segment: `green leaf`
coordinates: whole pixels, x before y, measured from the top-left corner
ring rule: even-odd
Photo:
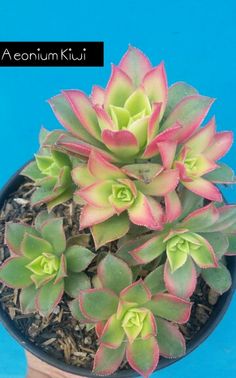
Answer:
[[[163,123],[179,102],[184,98],[198,93],[197,90],[188,84],[183,82],[178,82],[169,87],[168,92],[168,100],[164,115],[162,121]]]
[[[25,314],[31,313],[36,311],[35,300],[37,292],[37,290],[34,285],[32,285],[28,287],[22,289],[20,295],[20,304],[22,312]]]
[[[74,191],[73,187],[69,187],[71,188],[67,188],[64,192],[60,194],[55,198],[51,200],[47,203],[47,208],[50,213],[56,206],[57,206],[64,203],[74,197],[73,196]]]
[[[83,323],[88,323],[88,319],[83,316],[81,311],[80,308],[78,299],[75,299],[70,302],[69,301],[69,306],[72,316],[77,320]]]
[[[115,349],[119,347],[123,341],[125,335],[124,331],[122,327],[121,320],[118,320],[116,314],[113,314],[108,320],[104,327],[102,335],[100,339],[101,343],[105,345],[106,347],[110,348]]]
[[[109,253],[99,264],[97,270],[99,279],[103,287],[110,289],[116,293],[116,294],[120,294],[121,291],[132,283],[132,272],[128,266],[125,262]]]
[[[50,99],[50,104],[56,116],[64,127],[73,133],[73,135],[77,136],[77,138],[81,139],[92,144],[92,145],[99,146],[100,144],[97,140],[90,135],[82,125],[79,120],[75,115],[70,105],[64,96],[65,95],[58,95]]]
[[[153,314],[159,317],[181,324],[186,323],[190,317],[191,309],[192,304],[188,301],[170,294],[161,293],[153,296],[152,300],[145,305],[145,307],[151,310]]]
[[[231,287],[232,281],[230,273],[228,269],[220,262],[218,268],[210,269],[206,269],[201,272],[203,278],[210,287],[215,291],[221,295],[225,292]]]
[[[151,337],[145,340],[140,339],[136,339],[132,344],[128,344],[127,349],[126,356],[129,363],[132,368],[144,377],[149,377],[151,373],[155,370],[159,360],[159,350],[156,338],[155,337]]]
[[[40,180],[41,179],[45,177],[45,175],[41,173],[41,172],[38,167],[36,161],[34,161],[30,163],[21,171],[21,175],[25,176],[34,181]]]
[[[141,305],[147,302],[151,299],[151,293],[148,288],[142,280],[140,279],[141,280],[135,282],[123,290],[120,295],[120,299],[121,299],[126,302],[135,303]]]
[[[185,188],[182,188],[180,192],[180,199],[182,206],[182,211],[180,216],[178,219],[179,221],[183,219],[192,212],[199,208],[201,208],[203,205],[203,198],[197,195]]]
[[[178,104],[173,110],[162,124],[161,129],[162,131],[167,129],[174,125],[177,121],[183,126],[182,133],[187,131],[186,130],[193,126],[196,122],[200,123],[205,117],[213,101],[211,98],[205,96],[195,95],[184,99],[180,102]]]
[[[212,246],[214,250],[216,256],[218,260],[220,260],[222,256],[226,253],[229,247],[229,242],[228,238],[224,233],[218,232],[214,232],[210,233],[201,233],[201,236],[209,242]]]
[[[120,347],[116,349],[107,348],[102,343],[99,347],[96,353],[94,360],[93,373],[97,375],[106,376],[110,376],[108,375],[112,374],[118,369],[122,362],[125,354],[126,344],[127,343],[122,343]]]
[[[127,175],[133,178],[135,178],[142,181],[146,184],[150,183],[163,169],[163,168],[160,164],[148,163],[144,163],[140,164],[132,164],[123,166],[122,169]]]
[[[196,249],[191,249],[189,253],[197,265],[201,268],[208,268],[212,267],[213,268],[217,267],[217,259],[214,250],[210,244],[209,245],[208,241],[199,235],[195,234],[195,236],[199,241],[202,244]]]
[[[55,253],[59,255],[63,253],[66,247],[66,241],[63,226],[63,218],[53,218],[55,219],[50,219],[46,222],[43,225],[41,229],[42,236],[53,246]]]
[[[177,270],[171,273],[171,269],[168,260],[165,265],[164,279],[166,287],[168,292],[179,297],[184,298],[189,298],[193,293],[196,287],[197,281],[197,277],[196,270],[191,258],[190,259],[189,255],[184,265]]]
[[[59,302],[61,300],[64,290],[64,284],[63,280],[55,284],[51,281],[39,289],[36,299],[36,307],[42,316],[48,316],[53,310]]]
[[[168,244],[167,246],[167,251],[166,249],[167,254],[167,258],[171,268],[172,273],[176,271],[184,265],[187,259],[188,255],[185,251],[181,251],[180,249],[176,250],[172,250],[168,248]]]
[[[34,259],[44,253],[52,253],[53,249],[51,244],[45,240],[37,236],[29,234],[26,232],[22,241],[21,246],[22,253],[27,257],[31,259]]]
[[[82,272],[83,273],[69,273],[68,278],[67,276],[64,280],[65,286],[65,291],[70,297],[74,298],[78,297],[81,290],[91,289],[91,285],[90,280],[86,274]]]
[[[91,227],[91,230],[95,244],[96,248],[97,249],[102,246],[110,242],[120,238],[126,234],[128,232],[129,228],[129,220],[128,215],[124,212],[118,216],[114,216],[106,221]]]
[[[130,253],[135,260],[140,264],[146,264],[152,261],[161,255],[164,251],[166,247],[165,243],[163,241],[166,234],[161,232],[150,238],[150,234],[148,240],[134,250],[131,250]]]
[[[220,214],[218,219],[215,223],[208,227],[203,230],[205,232],[224,231],[224,233],[235,233],[236,231],[236,206],[234,205],[226,205],[218,208]]]
[[[210,205],[205,206],[202,208],[196,210],[188,215],[181,223],[181,227],[186,228],[194,232],[205,232],[205,230],[209,227],[210,227],[216,223],[219,216],[216,208],[213,203],[208,204]]]
[[[0,269],[0,280],[4,282],[7,286],[14,288],[23,288],[32,285],[31,276],[32,272],[25,267],[30,260],[26,257],[15,257],[7,259],[1,266]]]
[[[26,232],[31,235],[40,236],[40,234],[33,228],[27,225],[26,225],[19,223],[12,223],[10,222],[6,224],[5,238],[6,242],[10,250],[16,254],[21,254],[21,244],[23,239]]]
[[[145,279],[144,281],[147,286],[153,295],[159,292],[162,292],[166,290],[164,280],[164,265],[160,265],[162,266],[159,266],[154,270],[150,273],[148,275]]]
[[[219,183],[219,184],[223,183],[232,184],[236,183],[235,175],[233,170],[230,167],[223,163],[217,163],[219,166],[219,168],[217,168],[213,171],[208,173],[209,174],[204,175],[204,178],[215,183]]]
[[[227,254],[236,254],[236,235],[230,234],[229,236],[228,234],[228,238],[229,246],[227,252]]]
[[[58,166],[58,167],[63,168],[65,166],[72,167],[72,164],[70,160],[69,156],[66,155],[66,154],[56,150],[52,150],[51,153],[54,160]]]
[[[102,288],[104,289],[91,289],[82,291],[79,296],[80,306],[82,313],[86,318],[92,322],[96,322],[102,320],[107,320],[112,314],[116,313],[118,304],[118,297],[110,290]]]
[[[50,219],[51,219],[55,218],[55,214],[51,212],[49,213],[45,210],[43,211],[41,211],[36,217],[34,223],[35,223],[35,227],[39,233],[40,232],[41,232],[42,225],[47,221]]]
[[[184,355],[186,351],[186,349],[185,340],[183,336],[176,325],[172,324],[171,323],[160,318],[156,318],[157,327],[158,333],[158,343],[161,355],[166,358],[178,358]]]
[[[138,264],[136,260],[131,256],[130,252],[138,247],[139,247],[144,244],[144,243],[150,239],[150,235],[146,235],[144,236],[138,237],[137,236],[135,240],[129,240],[120,246],[116,253],[116,256],[120,258],[126,262],[130,267],[134,266]],[[119,243],[120,239],[119,239],[118,244],[119,246]],[[131,237],[134,238],[134,236]]]
[[[47,128],[41,127],[41,129],[39,135],[39,142],[41,147],[44,144],[45,140],[50,133],[51,132],[46,129]]]
[[[86,269],[94,258],[95,254],[93,253],[88,249],[82,246],[75,245],[66,249],[65,256],[66,258],[68,271],[73,272],[81,272]]]

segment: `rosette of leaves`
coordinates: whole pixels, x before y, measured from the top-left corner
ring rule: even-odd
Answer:
[[[200,196],[213,201],[222,201],[222,196],[214,183],[235,183],[234,173],[229,167],[217,161],[225,155],[231,146],[233,138],[232,132],[226,131],[217,133],[214,118],[204,127],[200,128],[214,100],[208,97],[200,95],[196,89],[185,83],[176,83],[168,88],[167,79],[164,64],[153,67],[147,57],[139,50],[130,46],[117,67],[113,65],[111,77],[105,89],[95,86],[90,97],[79,90],[67,90],[52,98],[49,102],[57,118],[67,131],[52,133],[55,138],[55,147],[87,159],[92,151],[97,152],[106,159],[118,165],[133,164],[138,160],[142,162],[152,161],[160,163],[165,169],[178,168],[180,179],[183,186]],[[169,221],[176,220],[181,213],[181,202],[176,191],[166,194],[167,211]],[[151,185],[144,183],[145,190],[151,189]]]
[[[109,253],[98,265],[96,281],[98,287],[81,291],[78,298],[71,302],[70,306],[73,316],[82,322],[95,324],[99,346],[94,359],[93,373],[100,375],[110,375],[118,369],[125,357],[132,368],[144,377],[149,377],[157,366],[160,355],[169,358],[181,357],[185,352],[185,341],[177,325],[188,321],[191,310],[191,302],[166,293],[158,292],[149,288],[150,279],[146,283],[141,279],[134,282],[132,272],[126,263]]]
[[[41,148],[38,154],[35,155],[35,160],[25,167],[21,173],[23,175],[29,178],[35,182],[36,189],[31,197],[31,203],[35,206],[46,202],[48,210],[52,210],[57,205],[65,202],[73,197],[74,185],[71,177],[72,163],[71,159],[66,154],[51,148],[43,148],[42,146],[45,141],[52,145],[54,140],[55,139],[50,137],[50,133],[44,129],[42,129],[40,135],[40,140]]]
[[[36,311],[45,316],[49,315],[62,298],[64,292],[71,297],[77,297],[81,289],[86,289],[90,287],[90,280],[84,271],[92,261],[95,255],[88,249],[81,245],[66,242],[63,226],[63,222],[62,218],[56,218],[51,215],[49,216],[46,212],[42,212],[35,218],[35,227],[20,223],[6,223],[5,241],[11,253],[11,257],[6,260],[0,267],[0,281],[4,283],[8,287],[20,289],[20,303],[23,314]]]
[[[84,205],[80,217],[80,229],[91,227],[91,231],[97,248],[106,243],[112,241],[121,237],[128,232],[131,223],[133,224],[155,230],[162,229],[164,212],[157,197],[165,196],[177,186],[179,178],[177,169],[163,170],[162,166],[158,164],[139,164],[129,165],[119,168],[109,162],[101,155],[93,151],[90,155],[87,165],[81,164],[72,170],[73,181],[80,186],[80,190],[75,193],[75,200],[79,200],[79,204],[82,197]],[[151,181],[147,190],[142,184],[143,181]]]
[[[236,250],[236,206],[228,205],[217,207],[212,203],[191,212],[186,217],[184,213],[175,223],[167,223],[164,227],[162,231],[154,233],[150,235],[144,235],[124,243],[118,250],[117,255],[127,261],[131,265],[145,265],[153,261],[159,261],[164,264],[164,279],[166,287],[170,293],[186,298],[190,297],[193,293],[196,287],[197,281],[197,277],[200,273],[207,284],[221,295],[231,287],[231,276],[225,264],[224,255],[230,254],[234,254]],[[188,201],[195,200],[189,191],[188,196]]]

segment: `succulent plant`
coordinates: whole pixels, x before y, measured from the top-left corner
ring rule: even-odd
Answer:
[[[57,118],[68,131],[67,136],[65,133],[57,140],[57,144],[67,150],[87,158],[92,150],[98,151],[113,162],[130,163],[136,158],[149,159],[159,154],[160,150],[165,149],[165,142],[181,143],[189,137],[200,125],[207,113],[214,99],[199,95],[195,89],[185,83],[178,83],[168,91],[167,80],[163,62],[156,67],[152,67],[147,57],[138,49],[130,47],[117,67],[113,65],[111,76],[106,88],[94,87],[90,98],[78,90],[63,91],[60,95],[54,97],[49,102]]]
[[[189,214],[183,219],[171,224],[167,224],[162,231],[148,236],[148,240],[146,235],[121,246],[117,253],[119,257],[129,261],[131,256],[133,260],[133,264],[147,264],[161,256],[165,251],[166,253],[164,272],[164,279],[166,287],[170,293],[186,298],[190,297],[193,293],[195,289],[197,281],[197,275],[201,272],[203,277],[212,288],[221,294],[230,288],[231,282],[230,273],[224,265],[223,255],[229,253],[229,248],[235,250],[236,214],[236,207],[231,205],[225,205],[221,207],[216,207],[212,202],[208,205],[196,210]]]
[[[50,148],[46,148],[42,147],[37,155],[35,155],[35,160],[27,165],[23,170],[21,174],[29,178],[34,181],[37,188],[31,197],[31,201],[34,206],[42,203],[47,203],[48,210],[52,210],[55,206],[68,200],[73,197],[74,185],[71,176],[72,163],[69,157],[63,153]],[[50,133],[43,129],[42,128],[40,136],[41,147]]]
[[[57,118],[68,131],[64,132],[55,132],[55,147],[87,159],[92,151],[98,152],[106,159],[118,165],[135,164],[149,161],[163,165],[165,169],[178,168],[181,183],[189,190],[210,200],[217,201],[222,201],[222,196],[214,183],[235,183],[234,174],[228,166],[216,163],[228,150],[232,143],[232,132],[226,132],[216,133],[214,117],[205,127],[199,129],[214,100],[208,97],[199,95],[197,91],[189,85],[181,82],[175,84],[168,88],[165,70],[163,63],[156,67],[152,67],[147,57],[138,49],[130,47],[117,67],[113,66],[111,77],[105,90],[95,85],[90,98],[78,90],[65,91],[61,94],[52,98],[49,102]],[[181,203],[177,194],[174,190],[167,194],[165,199],[167,216],[169,221],[176,219],[181,213]],[[152,185],[143,182],[143,186],[147,187]]]
[[[94,361],[93,372],[99,375],[110,375],[119,368],[125,356],[131,367],[144,377],[149,377],[158,364],[159,355],[169,358],[180,357],[185,353],[185,341],[177,325],[187,322],[189,318],[192,304],[188,301],[167,293],[151,291],[148,285],[142,279],[133,282],[132,272],[126,263],[109,253],[99,264],[97,270],[98,274],[97,279],[99,287],[81,291],[78,298],[71,302],[70,307],[75,318],[83,322],[94,323],[98,337],[99,347],[96,353]]]
[[[91,251],[84,247],[77,244],[66,246],[66,240],[63,228],[63,222],[62,218],[56,218],[44,211],[39,213],[35,220],[35,227],[20,223],[7,223],[6,228],[5,241],[11,253],[11,257],[7,259],[0,267],[0,280],[9,287],[14,288],[21,289],[20,296],[20,302],[22,310],[25,313],[37,311],[45,316],[50,314],[61,299],[64,292],[73,297],[78,296],[80,290],[90,288],[90,281],[88,277],[84,272],[95,256]]]
[[[113,240],[117,239],[127,233],[129,229],[130,222],[139,226],[144,226],[150,229],[158,230],[162,228],[164,214],[160,204],[154,197],[165,195],[176,187],[178,182],[178,174],[177,170],[164,170],[159,164],[131,165],[125,166],[121,169],[112,164],[99,154],[93,151],[90,155],[87,165],[82,164],[73,169],[72,175],[74,182],[82,188],[75,195],[75,199],[84,200],[86,204],[81,211],[80,222],[80,229],[91,227],[92,234],[97,248],[101,245]],[[148,180],[148,175],[153,179],[147,190],[143,188],[139,190],[142,180]],[[144,178],[142,175],[142,169],[144,169]]]

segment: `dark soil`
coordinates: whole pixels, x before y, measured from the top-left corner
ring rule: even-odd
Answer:
[[[59,359],[64,361],[69,364],[91,369],[94,356],[98,346],[94,329],[89,329],[89,327],[81,324],[72,317],[67,304],[72,299],[65,295],[52,314],[46,318],[34,313],[25,315],[21,312],[19,304],[19,290],[15,290],[5,287],[0,284],[0,304],[9,314],[18,329],[28,338],[38,346],[48,353]],[[4,243],[4,236],[5,222],[11,221],[32,224],[36,216],[39,211],[45,209],[45,205],[32,208],[30,204],[30,197],[34,189],[33,183],[27,181],[14,193],[8,198],[0,212],[0,262],[9,257],[9,252],[7,247]],[[193,338],[207,320],[211,314],[212,310],[218,299],[219,295],[211,290],[202,279],[199,279],[198,284],[192,299],[194,303],[190,320],[187,324],[179,326],[187,342]],[[79,220],[80,206],[68,201],[67,203],[56,207],[54,211],[55,215],[64,217],[64,227],[67,238],[79,234]],[[117,248],[115,243],[110,243],[109,247],[104,247],[100,248],[98,256],[94,263],[88,268],[88,274],[92,275],[96,268],[97,263],[103,254],[109,250],[115,252]],[[95,252],[91,235],[87,232],[85,239],[86,245]],[[125,361],[121,369],[128,367]]]

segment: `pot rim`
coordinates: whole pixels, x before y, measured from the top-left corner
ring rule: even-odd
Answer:
[[[155,371],[160,370],[180,360],[189,354],[208,338],[208,337],[214,330],[221,321],[229,306],[233,296],[236,286],[236,256],[226,257],[227,261],[227,266],[230,271],[232,279],[232,286],[227,292],[220,296],[215,306],[214,307],[210,317],[193,338],[187,343],[185,355],[179,358],[173,359],[168,359],[161,357],[157,368]],[[90,378],[98,377],[97,375],[93,374],[91,370],[84,368],[66,364],[66,363],[48,354],[22,334],[8,315],[0,305],[0,321],[13,338],[25,349],[41,360],[65,372]],[[13,174],[0,191],[0,208],[1,208],[6,198],[20,186],[24,179],[24,177],[19,175],[23,168],[33,160],[31,160]],[[121,370],[107,377],[116,378],[126,378],[137,377],[137,373],[131,369],[129,370]]]

